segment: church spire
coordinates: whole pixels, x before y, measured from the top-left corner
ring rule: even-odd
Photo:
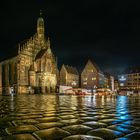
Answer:
[[[39,39],[44,39],[45,30],[44,27],[44,19],[42,17],[42,11],[40,9],[40,16],[37,21],[37,34]]]
[[[50,40],[48,36],[47,44],[48,50],[47,50],[49,54],[53,53],[51,51],[50,44]]]
[[[40,17],[42,17],[42,10],[40,10]]]

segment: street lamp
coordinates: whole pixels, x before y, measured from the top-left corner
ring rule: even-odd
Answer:
[[[97,87],[95,84],[93,88],[93,92],[95,95]]]

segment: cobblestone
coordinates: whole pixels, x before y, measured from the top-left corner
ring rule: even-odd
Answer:
[[[74,135],[67,137],[62,140],[105,140],[99,137],[92,136],[84,135]]]
[[[46,123],[40,123],[35,126],[38,127],[40,129],[46,129],[54,127],[60,127],[65,126],[61,123],[57,122],[50,122]]]
[[[99,128],[101,129],[97,129],[89,131],[87,134],[94,136],[100,137],[104,139],[105,140],[111,140],[116,138],[119,137],[123,136],[123,133],[122,133],[118,131],[111,130],[106,128]]]
[[[28,125],[33,125],[39,123],[39,122],[33,119],[25,119],[23,120],[16,120],[12,121],[12,122],[15,126],[27,124]]]
[[[9,96],[0,96],[1,99],[0,104],[0,140],[55,140],[82,140],[86,139],[93,140],[140,140],[140,97],[132,98],[124,96],[119,96],[116,98],[98,98],[90,96],[66,96],[44,95],[19,95],[12,98]]]
[[[59,140],[64,139],[62,138],[72,135],[70,133],[57,127],[53,127],[55,128],[46,129],[37,131],[32,134],[35,135],[38,139],[42,139],[45,140],[43,139],[50,140]]]
[[[87,134],[85,133],[89,131],[93,129],[92,128],[84,125],[71,125],[69,126],[68,126],[61,128],[69,132],[73,135],[78,134]]]
[[[4,137],[0,137],[0,140],[36,140],[36,138],[30,134],[15,134],[17,135],[12,135],[11,137],[11,135]]]
[[[107,127],[107,124],[98,122],[96,121],[91,121],[89,122],[84,122],[83,124],[93,128],[94,129]]]
[[[15,126],[7,128],[6,127],[6,131],[9,135],[13,134],[24,133],[31,133],[38,130],[35,126],[31,125],[18,125],[20,126]]]
[[[125,137],[132,140],[140,140],[140,132],[134,132],[132,133],[125,136]]]
[[[119,125],[114,125],[107,127],[110,129],[122,132],[126,134],[132,133],[133,132],[139,129],[136,127],[131,126],[127,125],[117,124]]]

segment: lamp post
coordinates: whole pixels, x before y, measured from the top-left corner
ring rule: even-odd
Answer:
[[[93,92],[95,95],[97,87],[95,84],[93,88]]]

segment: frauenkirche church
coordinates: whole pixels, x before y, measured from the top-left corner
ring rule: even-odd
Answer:
[[[49,38],[45,39],[44,19],[40,16],[37,21],[37,33],[33,34],[35,35],[33,36],[19,44],[18,48],[18,52],[16,56],[10,59],[5,60],[0,63],[0,89],[3,94],[6,94],[14,91],[16,93],[49,93],[55,91],[56,86],[57,82],[57,70],[56,59],[51,50],[50,46],[50,42]]]

